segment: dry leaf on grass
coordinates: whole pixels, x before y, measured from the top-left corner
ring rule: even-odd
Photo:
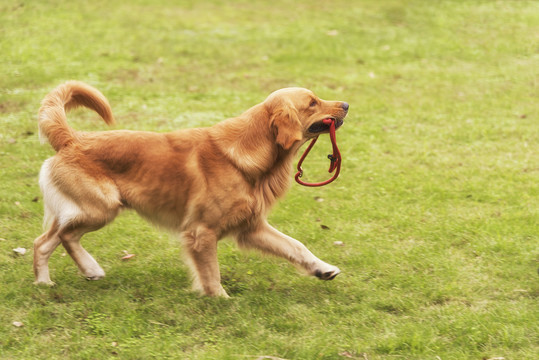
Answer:
[[[124,250],[123,252],[125,255],[120,259],[124,260],[128,260],[134,257],[136,255],[130,253],[126,250]]]
[[[14,250],[12,251],[16,253],[16,254],[23,255],[27,252],[27,249],[20,247],[17,248],[12,249]]]

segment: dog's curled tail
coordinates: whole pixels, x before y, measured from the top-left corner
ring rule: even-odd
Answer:
[[[66,116],[66,112],[79,106],[83,106],[93,110],[99,114],[107,124],[111,125],[115,123],[110,106],[104,95],[96,89],[91,86],[79,81],[69,81],[52,90],[43,100],[39,112],[38,123],[40,138],[44,141],[48,141],[56,151],[73,143],[77,137],[76,133],[67,123]]]

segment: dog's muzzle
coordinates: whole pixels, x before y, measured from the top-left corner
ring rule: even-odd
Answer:
[[[314,123],[307,129],[311,133],[318,133],[326,131],[329,131],[330,127],[330,125],[325,122],[323,120]],[[335,129],[337,129],[341,126],[343,125],[344,121],[343,119],[334,119],[335,125]]]

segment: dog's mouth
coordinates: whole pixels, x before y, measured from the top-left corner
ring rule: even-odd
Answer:
[[[323,119],[312,124],[307,130],[311,133],[320,133],[325,131],[329,131],[331,125],[324,123]],[[331,117],[330,119],[334,120],[335,122],[335,129],[337,129],[341,126],[343,125],[344,121],[343,119],[338,119]]]

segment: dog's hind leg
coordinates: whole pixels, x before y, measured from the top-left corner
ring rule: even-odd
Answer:
[[[339,268],[324,262],[318,258],[311,252],[300,242],[280,232],[264,222],[254,230],[248,232],[240,233],[237,237],[237,242],[241,247],[250,248],[255,248],[267,253],[285,258],[295,265],[300,267],[309,273],[323,280],[333,280],[340,272]]]
[[[40,185],[42,190],[45,207],[46,218],[55,219],[50,231],[36,239],[36,250],[35,261],[36,283],[49,282],[48,267],[43,265],[57,245],[61,243],[76,263],[84,276],[89,279],[96,280],[104,277],[105,273],[95,260],[80,244],[81,237],[88,232],[98,230],[114,219],[118,214],[122,206],[118,189],[114,183],[103,176],[97,181],[95,177],[90,177],[76,167],[62,162],[54,157],[45,161],[40,174]]]
[[[218,296],[229,297],[220,282],[220,274],[217,256],[217,243],[218,239],[215,232],[203,226],[198,226],[195,230],[182,233],[182,237],[183,243],[187,257],[187,261],[191,268],[193,275],[193,290],[209,296]]]
[[[84,249],[80,243],[81,237],[86,233],[93,230],[98,230],[95,228],[89,229],[83,226],[71,226],[67,229],[61,230],[58,235],[64,248],[65,248],[67,252],[75,262],[84,277],[89,280],[97,280],[102,279],[105,275],[104,271],[93,257]]]
[[[105,277],[105,272],[91,255],[81,246],[80,241],[81,237],[88,231],[97,230],[95,226],[91,229],[81,226],[69,226],[59,230],[58,222],[54,220],[51,228],[34,241],[34,262],[35,284],[43,284],[54,285],[50,278],[48,263],[49,258],[58,245],[61,243],[77,265],[84,276],[90,280],[97,280]]]
[[[35,284],[41,284],[54,285],[50,278],[48,263],[49,259],[56,247],[60,244],[61,240],[58,235],[59,226],[58,221],[54,219],[51,227],[34,241],[34,259],[33,266],[35,277]]]

